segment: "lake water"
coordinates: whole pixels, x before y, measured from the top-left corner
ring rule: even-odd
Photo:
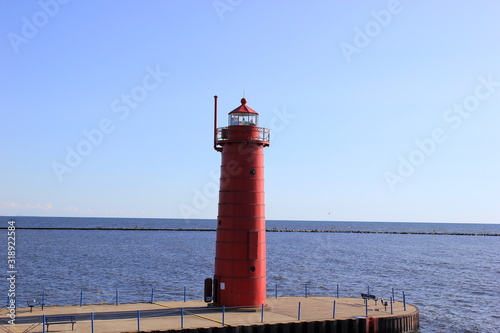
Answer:
[[[397,300],[401,300],[403,290],[408,302],[420,307],[421,333],[434,332],[500,332],[499,290],[500,272],[500,236],[472,236],[404,234],[267,232],[267,259],[268,295],[273,296],[277,285],[279,296],[303,296],[307,283],[309,295],[320,296],[335,296],[338,284],[341,297],[357,297],[369,287],[372,294],[388,299],[394,291]],[[29,230],[17,229],[16,233],[17,303],[23,307],[27,300],[44,294],[46,305],[77,305],[82,295],[84,303],[115,303],[117,293],[119,302],[147,302],[153,297],[157,301],[182,300],[185,286],[187,299],[203,299],[203,279],[213,276],[215,237],[214,231],[134,231],[112,230]],[[500,234],[500,225],[489,224],[390,223],[368,222],[268,221],[267,228],[314,230],[356,231]],[[215,228],[215,220],[85,218],[14,217],[17,228],[30,227],[53,228],[57,227],[196,228]],[[12,218],[0,217],[3,236],[7,245],[7,222]],[[2,260],[1,270],[7,274],[6,260]],[[5,281],[5,301],[8,286]]]

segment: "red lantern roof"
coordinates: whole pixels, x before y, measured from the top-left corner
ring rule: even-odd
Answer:
[[[247,101],[245,98],[242,98],[241,101],[242,104],[238,107],[229,113],[229,114],[236,113],[246,113],[257,114],[258,116],[258,113],[246,105]]]

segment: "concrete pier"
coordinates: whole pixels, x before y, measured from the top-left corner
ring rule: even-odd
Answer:
[[[42,314],[48,317],[67,316],[74,316],[76,321],[73,332],[92,332],[91,313],[94,313],[93,332],[171,332],[194,333],[276,333],[309,332],[320,333],[324,332],[337,333],[394,333],[411,332],[417,329],[419,325],[418,308],[406,303],[406,312],[402,302],[393,302],[392,313],[390,304],[386,307],[379,301],[368,300],[368,314],[363,298],[311,297],[280,297],[278,298],[268,298],[263,313],[261,308],[253,309],[225,309],[224,315],[221,307],[209,307],[202,301],[144,303],[112,305],[57,306],[45,307],[43,311],[36,306],[31,314],[28,308],[18,308],[15,327],[8,324],[5,309],[1,311],[1,326],[9,332],[42,332]],[[72,324],[55,324],[50,326],[50,331],[70,332]],[[335,319],[334,317],[334,302],[335,300]]]

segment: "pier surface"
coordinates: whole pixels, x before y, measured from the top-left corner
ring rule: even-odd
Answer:
[[[131,332],[144,331],[169,332],[173,331],[209,333],[238,332],[293,332],[298,330],[304,332],[360,332],[406,332],[418,328],[418,308],[407,303],[405,312],[403,302],[393,302],[392,315],[390,304],[385,308],[381,301],[368,300],[368,318],[364,300],[359,298],[311,297],[280,297],[278,298],[268,298],[265,310],[259,309],[225,309],[224,315],[221,307],[208,307],[202,300],[125,304],[113,305],[107,304],[76,306],[52,306],[42,309],[36,306],[31,314],[29,308],[18,308],[15,325],[9,325],[5,307],[1,311],[1,328],[8,332],[42,332],[42,314],[48,317],[67,316],[75,316],[74,331],[71,324],[58,324],[50,325],[49,332],[88,332],[92,332],[91,312],[94,314],[93,332]],[[300,303],[300,321],[299,317],[299,301]],[[335,300],[335,319],[334,316],[334,302]]]

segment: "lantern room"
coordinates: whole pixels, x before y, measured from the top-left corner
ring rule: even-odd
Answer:
[[[241,105],[237,108],[230,112],[228,116],[229,116],[228,122],[229,126],[242,125],[258,126],[258,113],[246,105],[247,102],[245,98],[241,98]]]
[[[236,142],[252,142],[260,145],[261,144],[265,147],[269,146],[270,134],[270,129],[258,127],[258,113],[246,105],[247,102],[245,98],[241,98],[241,105],[227,114],[229,118],[228,127],[223,127],[217,128],[217,98],[215,95],[214,129],[215,133],[214,140],[214,149],[218,151],[222,151],[222,146],[227,143]]]

